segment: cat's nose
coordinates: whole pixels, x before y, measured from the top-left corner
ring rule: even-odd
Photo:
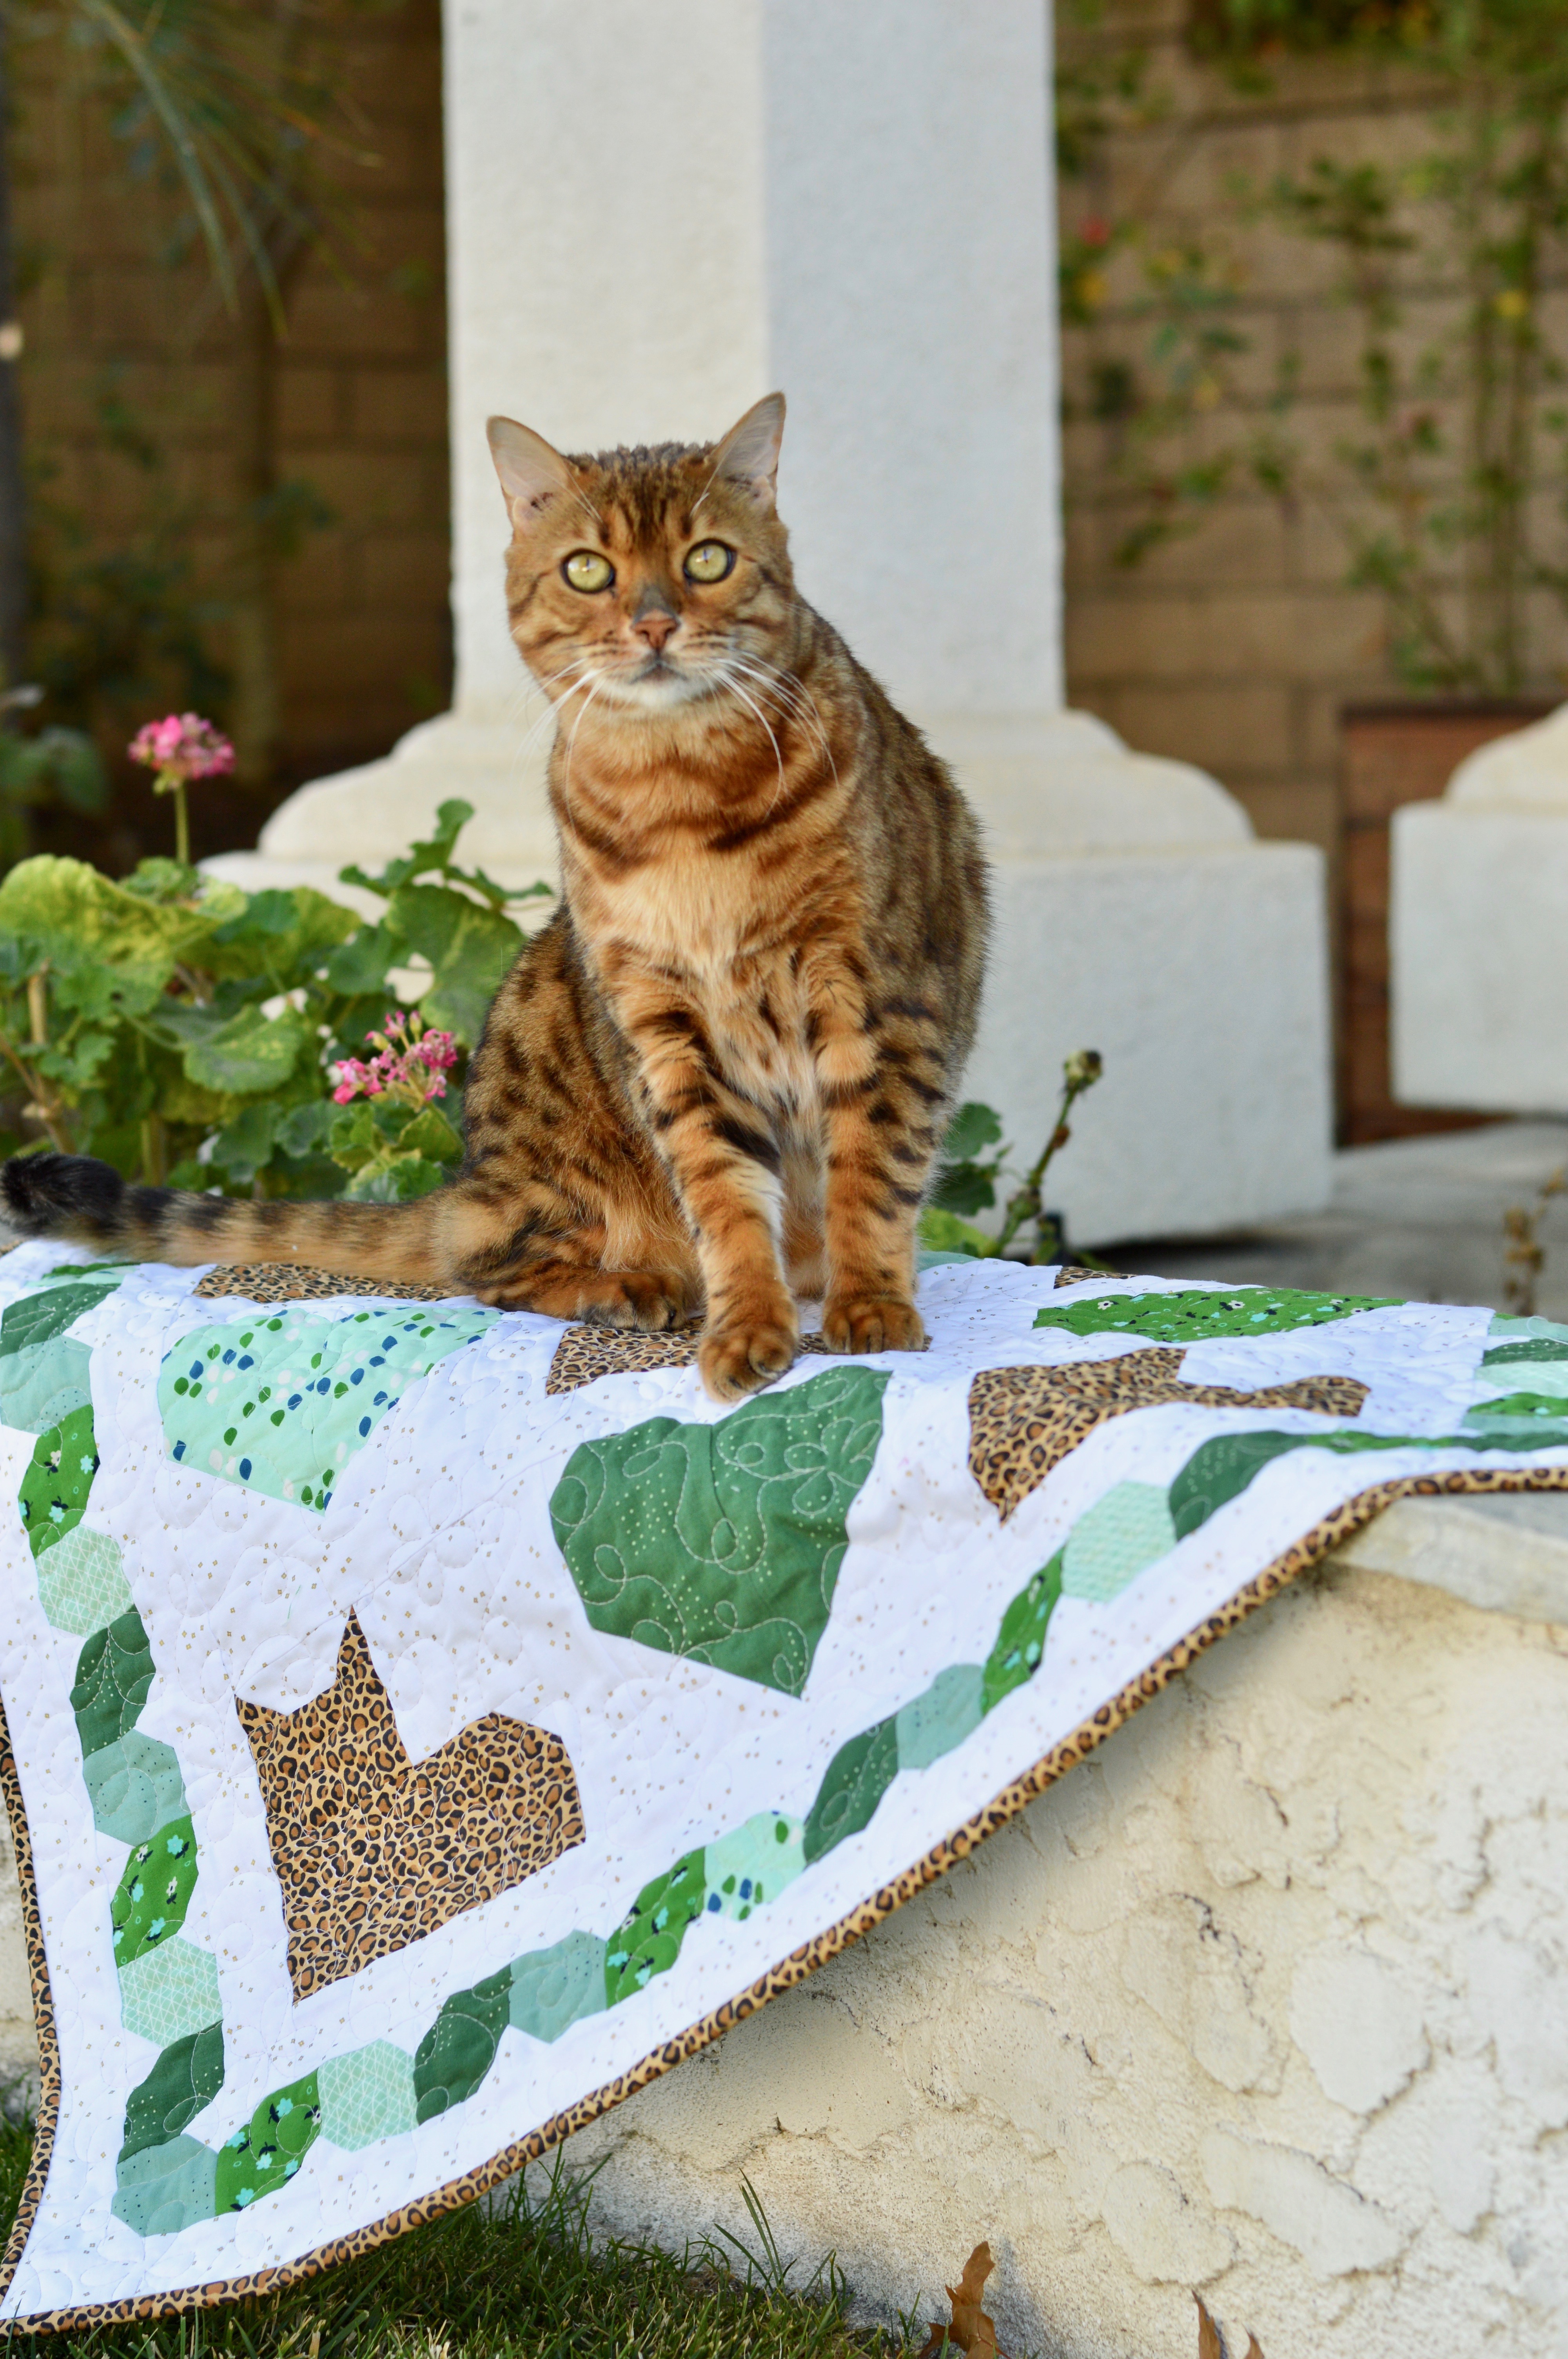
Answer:
[[[660,653],[678,625],[678,618],[668,611],[659,608],[653,608],[633,619],[633,632],[655,653]]]

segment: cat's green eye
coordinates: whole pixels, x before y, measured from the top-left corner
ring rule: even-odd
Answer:
[[[684,561],[684,571],[688,580],[704,584],[717,582],[727,577],[735,563],[735,551],[721,542],[710,540],[698,544],[688,552]]]
[[[598,552],[581,549],[568,556],[563,561],[562,571],[569,585],[580,592],[594,592],[609,588],[615,579],[614,569],[608,560]]]

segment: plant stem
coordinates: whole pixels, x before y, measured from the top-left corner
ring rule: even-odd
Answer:
[[[1055,1153],[1070,1140],[1068,1117],[1076,1099],[1100,1077],[1100,1059],[1092,1052],[1080,1052],[1079,1059],[1070,1060],[1065,1067],[1064,1090],[1056,1121],[1042,1152],[1021,1186],[1008,1201],[1003,1225],[990,1257],[1001,1257],[1024,1221],[1033,1218],[1037,1228],[1037,1249],[1044,1239],[1046,1218],[1042,1193],[1045,1174]]]
[[[162,1187],[166,1182],[168,1167],[167,1151],[168,1147],[166,1125],[160,1114],[153,1113],[143,1118],[140,1126],[140,1144],[144,1182],[154,1187]]]
[[[190,866],[190,849],[186,783],[181,778],[174,786],[176,829],[176,860],[181,866]]]

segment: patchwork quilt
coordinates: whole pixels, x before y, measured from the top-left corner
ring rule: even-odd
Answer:
[[[144,2316],[278,2285],[479,2193],[805,1975],[1002,1823],[1233,1623],[1389,1501],[1409,1491],[1568,1486],[1568,1327],[1462,1308],[966,1262],[925,1273],[927,1353],[835,1360],[812,1334],[793,1374],[743,1406],[720,1410],[700,1391],[692,1333],[640,1337],[284,1272],[194,1272],[103,1264],[33,1245],[0,1259],[0,1761],[19,1860],[44,2075],[36,2160],[5,2263],[0,2314],[35,2327]]]

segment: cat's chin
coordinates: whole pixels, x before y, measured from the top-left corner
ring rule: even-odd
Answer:
[[[692,674],[665,667],[659,671],[605,679],[601,690],[605,701],[634,712],[648,713],[665,712],[713,694],[715,683]]]

